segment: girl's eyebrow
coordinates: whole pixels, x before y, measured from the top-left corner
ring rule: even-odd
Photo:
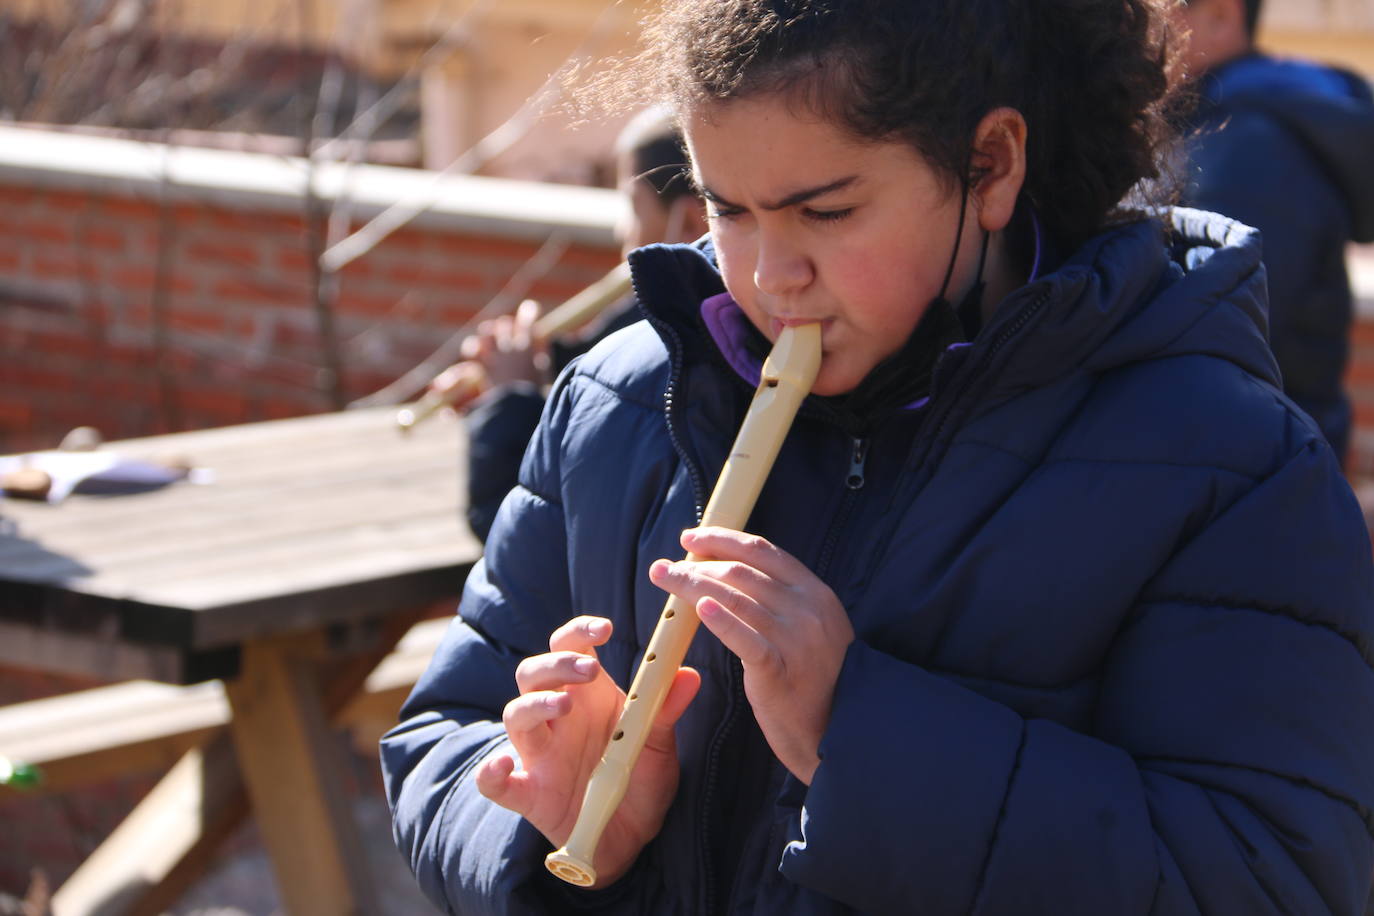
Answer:
[[[805,202],[819,196],[850,186],[859,180],[859,175],[850,175],[825,184],[797,191],[775,202],[766,202],[759,204],[763,210],[776,211]],[[693,182],[704,198],[713,203],[729,208],[738,208],[707,187],[694,180]]]

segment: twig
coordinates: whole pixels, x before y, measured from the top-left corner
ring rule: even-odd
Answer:
[[[168,430],[174,432],[182,428],[182,418],[179,403],[179,391],[171,355],[170,308],[170,275],[173,263],[172,252],[173,227],[170,188],[172,181],[170,170],[171,146],[168,142],[161,147],[161,165],[159,175],[157,241],[151,302],[154,359],[164,422]]]
[[[322,229],[324,214],[316,188],[317,162],[310,154],[316,127],[321,124],[320,104],[331,81],[327,71],[322,77],[314,112],[307,107],[305,87],[301,87],[303,156],[307,170],[303,202],[308,262],[311,270],[312,299],[321,346],[322,375],[320,384],[333,410],[341,410],[348,404],[344,388],[342,358],[335,319],[334,306],[337,290],[337,278],[335,272],[325,268],[323,262],[324,241]],[[300,38],[299,50],[303,60],[313,0],[298,0]],[[306,77],[302,66],[302,83]]]

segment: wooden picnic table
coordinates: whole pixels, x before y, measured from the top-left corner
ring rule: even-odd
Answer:
[[[145,678],[177,684],[223,677],[232,713],[230,726],[187,754],[55,895],[55,914],[153,914],[174,903],[249,806],[257,819],[288,913],[377,913],[328,718],[342,708],[409,626],[440,602],[454,604],[481,547],[459,517],[464,438],[454,418],[438,417],[403,435],[393,426],[394,410],[378,408],[108,443],[101,449],[144,461],[181,459],[214,475],[211,483],[178,482],[157,490],[116,496],[73,495],[58,505],[8,499],[0,504],[0,664],[78,674],[111,681]]]

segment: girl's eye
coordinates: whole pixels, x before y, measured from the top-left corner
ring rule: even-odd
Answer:
[[[809,220],[817,222],[838,222],[848,217],[854,212],[854,208],[850,207],[834,210],[828,210],[824,211],[811,209],[807,208],[804,212],[805,217]]]

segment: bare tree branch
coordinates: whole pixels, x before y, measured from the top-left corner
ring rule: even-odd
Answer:
[[[171,146],[163,146],[159,178],[158,213],[153,287],[150,303],[152,314],[153,354],[164,423],[169,432],[183,429],[175,367],[172,361],[172,345],[170,329],[170,277],[173,265],[172,251],[174,231],[170,198],[171,175],[170,170]]]
[[[307,171],[303,203],[303,219],[305,223],[307,254],[311,272],[313,307],[320,339],[322,368],[320,386],[334,410],[341,410],[348,404],[344,388],[344,369],[336,324],[334,307],[337,291],[337,275],[323,266],[324,239],[322,226],[325,216],[316,188],[317,161],[309,155],[320,116],[318,97],[313,112],[306,102],[310,95],[303,84],[301,90],[302,153]],[[307,36],[313,23],[313,0],[298,0],[301,57],[305,56]],[[321,81],[321,93],[330,81],[327,74]]]

